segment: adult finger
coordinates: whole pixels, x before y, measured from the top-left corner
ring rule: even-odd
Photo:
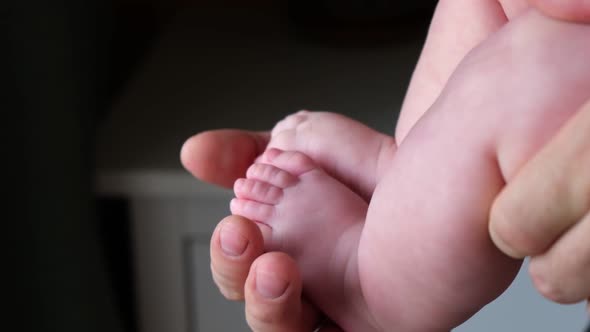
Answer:
[[[211,266],[212,275],[214,280],[221,292],[227,299],[234,300],[242,300],[244,297],[244,285],[251,266],[255,259],[264,253],[264,248],[263,238],[261,232],[255,223],[239,216],[229,216],[222,220],[218,225],[213,233],[210,244]]]
[[[184,167],[197,178],[203,181],[231,189],[236,179],[244,177],[247,169],[264,150],[270,139],[270,134],[267,132],[257,132],[228,129],[208,131],[196,135],[188,139],[184,144],[181,150],[181,161]]]
[[[546,15],[561,19],[583,22],[590,22],[590,2],[586,0],[528,0],[531,4],[546,14]]]
[[[552,243],[570,227],[580,220],[590,209],[590,103],[588,103],[564,125],[552,140],[530,161],[521,169],[517,175],[498,196],[491,210],[490,233],[495,244],[505,253],[516,258],[540,254],[547,250]]]
[[[302,298],[302,282],[296,263],[288,255],[278,252],[271,252],[261,256],[253,263],[245,286],[246,318],[251,328],[256,332],[307,332],[314,331],[320,321],[318,311]]]
[[[583,219],[571,228],[553,244],[549,250],[541,255],[533,257],[530,262],[529,271],[536,287],[542,295],[553,301],[561,303],[575,303],[583,300],[590,296],[590,241],[588,241],[590,234],[590,211]]]

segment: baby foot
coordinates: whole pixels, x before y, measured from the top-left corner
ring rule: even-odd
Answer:
[[[301,111],[288,116],[277,124],[272,130],[269,148],[303,152],[318,164],[329,174],[350,188],[368,201],[371,196],[384,165],[388,164],[396,148],[394,138],[378,132],[357,121],[335,113]]]
[[[358,241],[367,209],[367,203],[344,185],[331,177],[304,154],[297,152],[283,152],[277,149],[270,149],[262,156],[261,161],[251,166],[247,173],[247,178],[237,180],[234,187],[236,197],[230,204],[232,213],[243,216],[264,225],[267,230],[265,240],[268,250],[279,250],[290,254],[297,262],[301,269],[306,295],[345,330],[358,331],[372,331],[370,320],[367,316],[358,281],[357,258]]]

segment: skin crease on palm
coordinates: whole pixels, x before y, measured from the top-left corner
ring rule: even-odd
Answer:
[[[414,122],[430,105],[437,96],[456,65],[469,50],[504,24],[507,16],[512,17],[525,8],[527,3],[520,1],[503,1],[503,8],[494,1],[451,0],[441,1],[431,28],[428,41],[415,72],[405,103],[396,134],[397,140],[402,140]],[[263,253],[252,243],[242,261],[236,260],[226,260],[218,255],[213,257],[213,272],[218,284],[225,294],[233,294],[231,298],[241,298],[246,291],[249,322],[256,331],[309,331],[316,319],[309,305],[301,302],[297,288],[298,278],[294,272],[293,264],[286,256],[277,257],[273,253],[258,257]],[[264,148],[268,139],[263,135],[259,136],[236,131],[211,132],[197,136],[188,141],[183,148],[182,159],[184,166],[200,179],[229,187],[235,179],[244,173],[245,169]],[[250,266],[256,258],[255,267],[264,266],[268,269],[286,272],[283,278],[291,283],[286,293],[270,305],[268,300],[257,296],[250,277],[246,280]],[[590,10],[582,10],[583,2],[572,2],[577,10],[565,9],[555,10],[555,5],[555,1],[537,2],[542,4],[541,8],[552,9],[555,16],[560,17],[574,13],[573,19],[586,18],[583,13],[590,13]],[[282,315],[272,315],[282,304],[284,308],[305,307],[300,312],[307,312],[306,319],[291,321],[281,320]],[[256,229],[248,226],[247,222],[240,222],[241,230],[251,241],[255,236]],[[458,49],[455,44],[450,45],[445,41],[454,40],[457,33],[466,31],[470,33],[462,37],[462,48]],[[228,151],[219,147],[233,145],[232,151],[237,151],[233,156],[221,156],[219,151]],[[219,253],[219,245],[214,243],[218,234],[214,234],[212,245],[212,253]],[[228,273],[228,267],[232,267],[236,274]],[[247,287],[241,288],[245,281]],[[464,29],[471,25],[473,29]]]

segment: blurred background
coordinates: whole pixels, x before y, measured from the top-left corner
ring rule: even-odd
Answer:
[[[215,0],[5,1],[0,4],[3,42],[3,112],[7,117],[4,137],[7,162],[3,165],[9,187],[6,215],[17,216],[7,220],[5,272],[9,309],[5,326],[15,326],[17,331],[119,331],[124,332],[247,331],[241,304],[226,302],[218,293],[209,274],[208,240],[217,221],[228,213],[229,192],[196,181],[183,170],[178,159],[183,140],[200,131],[218,128],[268,129],[284,116],[300,109],[327,110],[343,113],[381,131],[392,133],[407,84],[422,46],[436,1],[352,0]],[[582,331],[586,320],[584,305],[557,306],[537,295],[524,272],[503,296],[456,331]]]

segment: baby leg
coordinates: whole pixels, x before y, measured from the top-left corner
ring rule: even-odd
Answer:
[[[326,112],[312,112],[302,111],[289,116],[277,124],[272,132],[269,146],[284,150],[299,151],[309,156],[331,175],[368,200],[372,194],[377,180],[384,169],[383,165],[388,165],[395,151],[396,147],[393,137],[387,136],[372,129],[359,122],[338,114]]]
[[[366,213],[367,205],[363,199],[319,168],[309,157],[298,152],[283,152],[272,148],[262,156],[261,162],[253,165],[248,171],[247,179],[239,179],[235,187],[236,198],[231,203],[231,212],[268,225],[271,233],[264,237],[270,250],[283,251],[291,255],[299,264],[307,296],[327,314],[345,329],[352,331],[371,331],[372,327],[366,311],[359,284],[356,257],[358,242]]]
[[[457,326],[499,295],[511,283],[521,263],[504,255],[491,243],[487,230],[488,209],[504,183],[489,144],[472,132],[463,132],[457,124],[444,125],[441,118],[432,114],[421,120],[399,148],[390,168],[378,184],[369,208],[359,247],[359,270],[363,294],[380,327],[403,331],[448,331]]]
[[[362,288],[368,305],[381,326],[396,327],[403,331],[448,330],[455,327],[497,296],[510,284],[521,263],[499,253],[489,238],[487,227],[489,210],[493,200],[503,186],[534,153],[587,98],[590,90],[590,67],[587,62],[590,51],[590,26],[554,21],[531,10],[513,21],[471,53],[460,65],[437,101],[412,130],[399,148],[389,169],[378,184],[369,208],[366,223],[359,246],[359,270]]]

